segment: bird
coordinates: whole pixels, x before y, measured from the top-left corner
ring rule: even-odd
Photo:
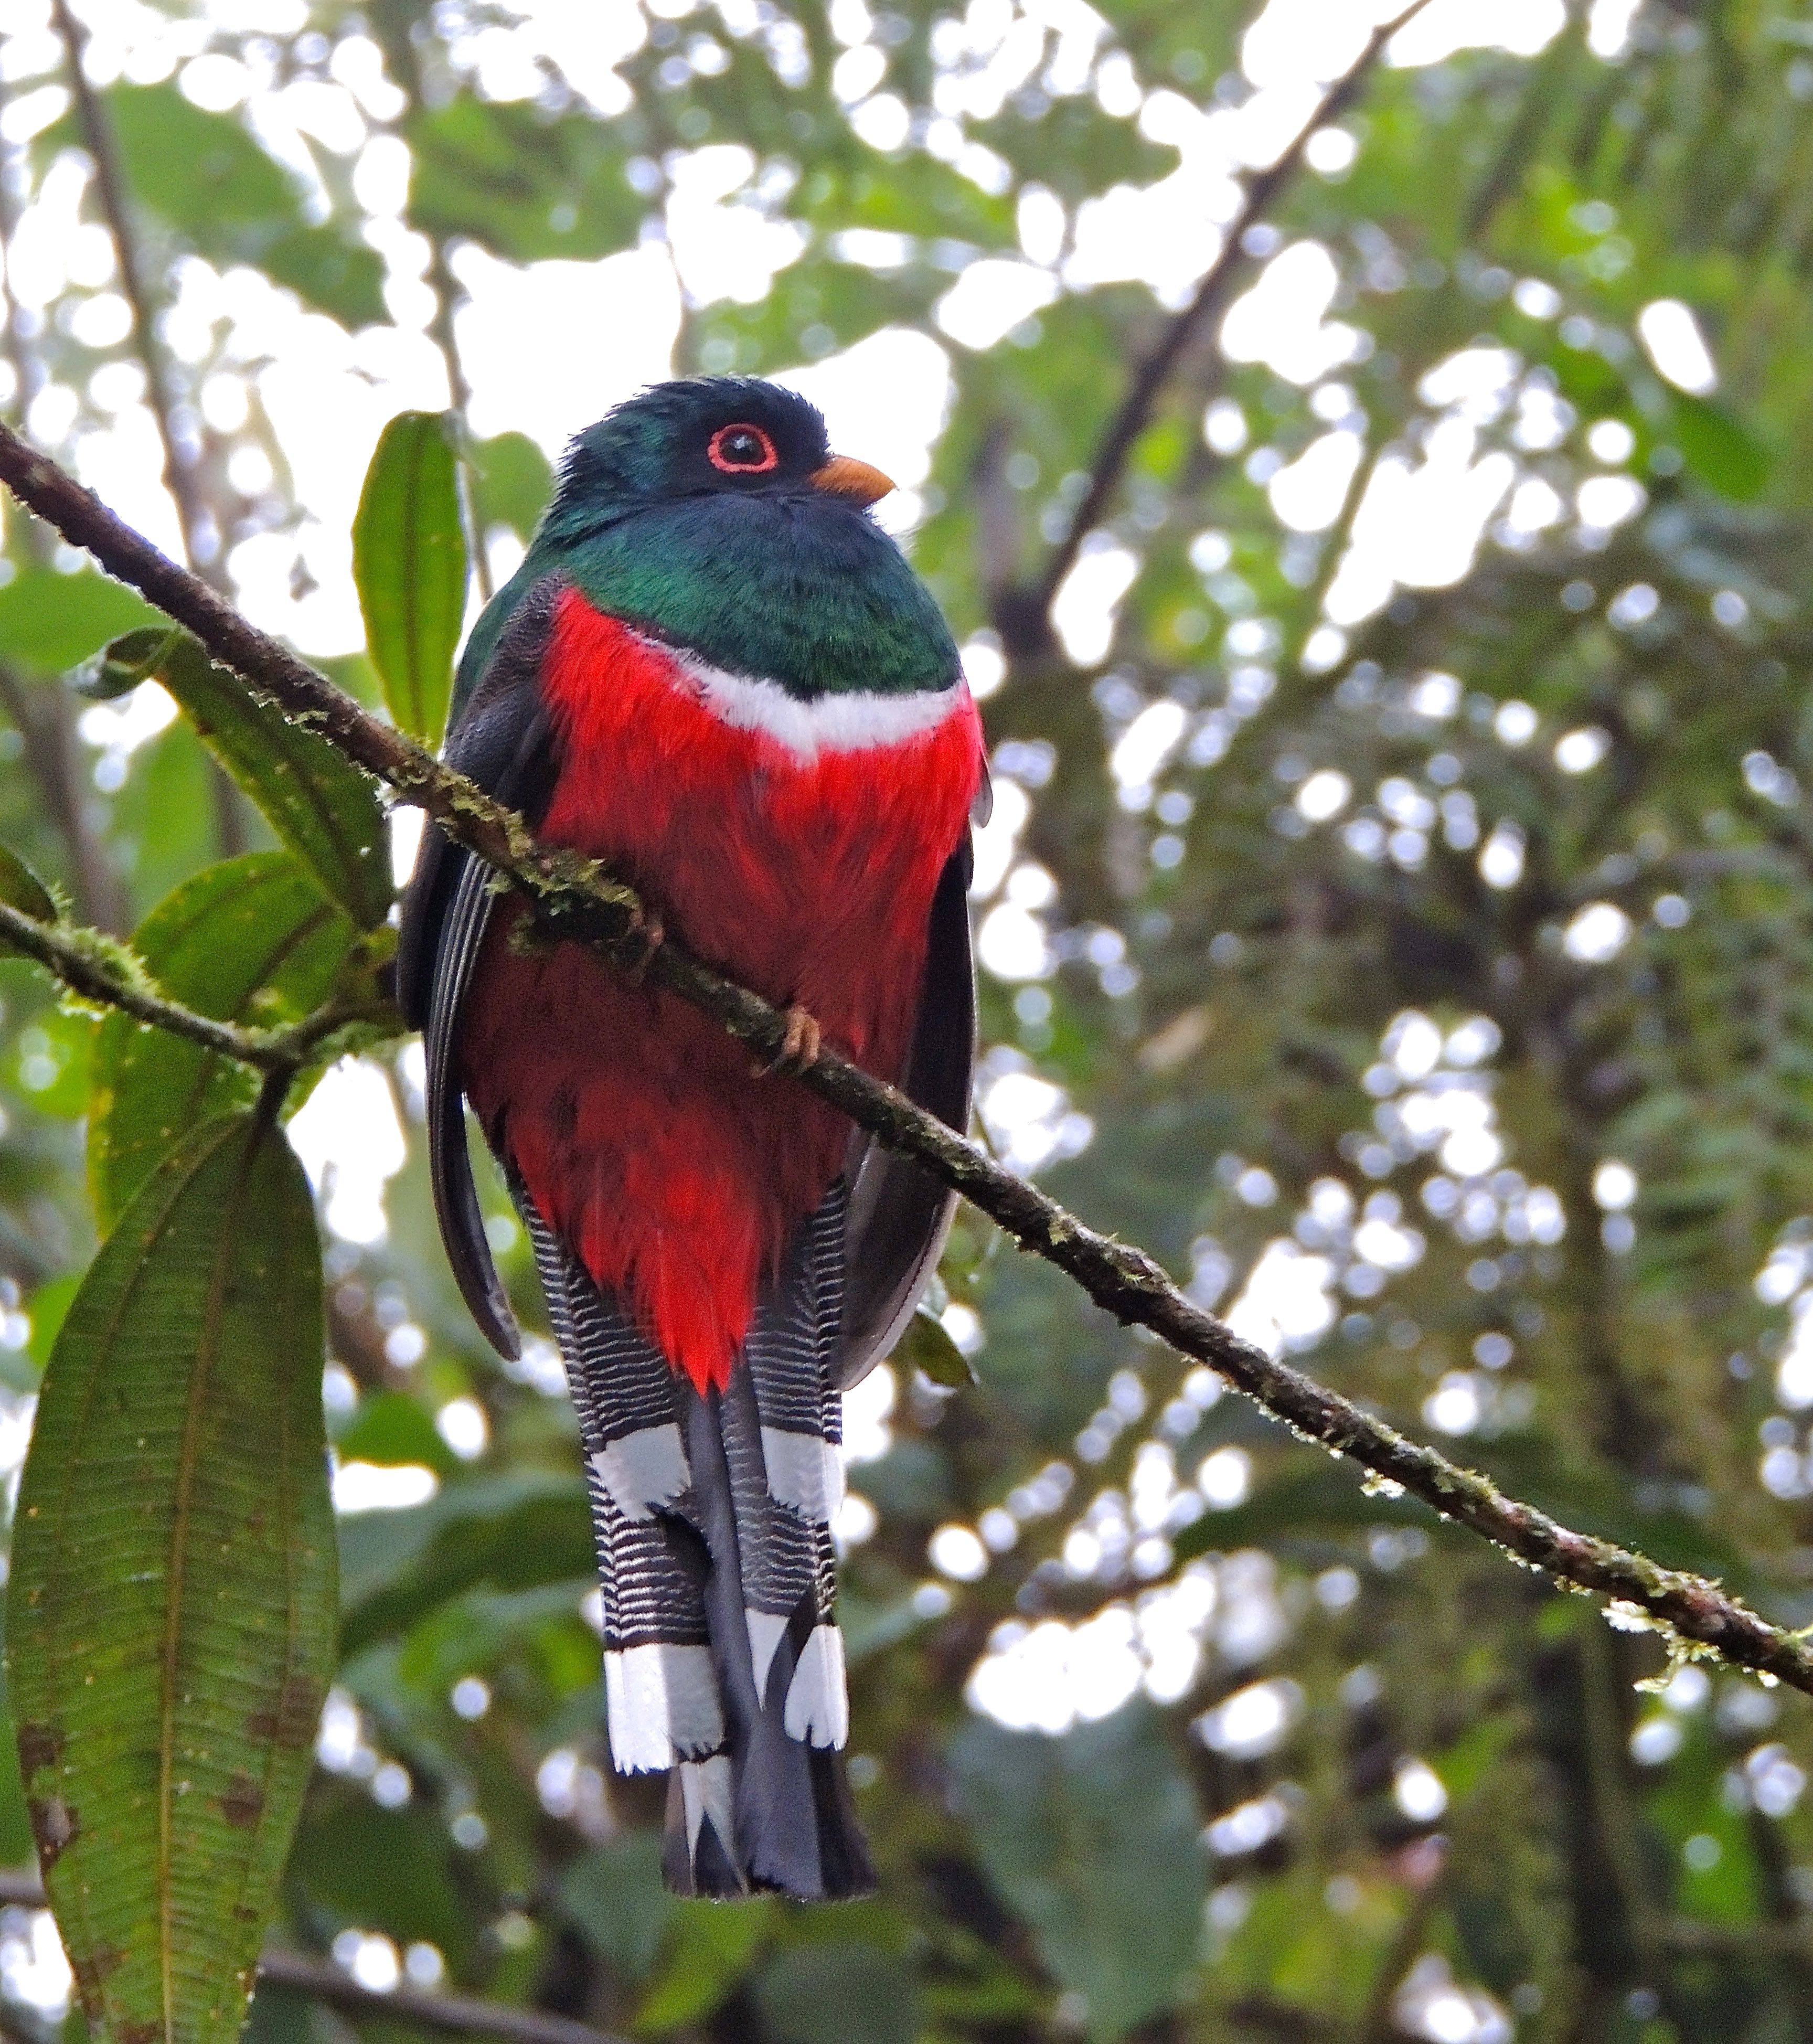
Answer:
[[[823,416],[799,393],[754,377],[696,377],[648,387],[573,439],[523,563],[481,613],[459,660],[444,759],[557,845],[597,860],[651,905],[651,943],[674,939],[789,1013],[779,1067],[755,1070],[747,1050],[677,996],[536,926],[527,902],[431,822],[405,896],[396,965],[399,1007],[424,1039],[430,1178],[449,1264],[478,1327],[505,1358],[520,1354],[521,1334],[492,1259],[467,1147],[468,1103],[524,1223],[579,1423],[602,1589],[605,1723],[616,1769],[667,1772],[663,1879],[681,1895],[840,1899],[871,1892],[876,1877],[842,1763],[850,1722],[832,1529],[843,1494],[839,1398],[892,1350],[937,1265],[956,1200],[910,1162],[875,1143],[794,1077],[828,1044],[961,1132],[967,1123],[977,1029],[968,890],[973,822],[986,819],[987,770],[979,717],[939,606],[870,510],[894,486],[878,467],[831,451]]]

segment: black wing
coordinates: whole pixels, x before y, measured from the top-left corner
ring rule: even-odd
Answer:
[[[870,1141],[851,1166],[852,1189],[846,1233],[843,1338],[837,1388],[848,1389],[890,1351],[938,1262],[958,1199],[905,1157]],[[930,915],[927,958],[918,1017],[902,1085],[913,1101],[961,1133],[967,1129],[976,1041],[976,1003],[967,893],[974,866],[968,833],[940,876]]]
[[[423,1032],[427,1067],[426,1106],[432,1191],[444,1243],[459,1289],[479,1327],[500,1353],[512,1358],[520,1353],[520,1335],[490,1253],[468,1154],[457,1052],[463,1002],[497,899],[491,868],[451,841],[430,821],[403,904],[396,974],[398,1001],[406,1024]],[[562,585],[551,576],[533,586],[515,611],[443,753],[446,762],[536,825],[551,794],[556,767],[539,676]]]

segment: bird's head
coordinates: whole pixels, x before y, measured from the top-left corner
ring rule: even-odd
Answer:
[[[833,498],[858,509],[874,502],[893,489],[889,478],[864,462],[831,454],[823,417],[805,398],[776,384],[752,378],[710,378],[662,383],[628,401],[575,439],[568,451],[548,527],[569,539],[656,505],[698,498]]]

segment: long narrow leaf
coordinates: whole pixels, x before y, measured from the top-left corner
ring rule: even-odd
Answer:
[[[371,659],[383,682],[387,706],[399,726],[431,746],[438,743],[444,726],[466,597],[467,562],[459,505],[451,425],[449,415],[405,412],[392,419],[383,430],[365,479],[353,527],[353,567]]]
[[[199,735],[264,815],[275,833],[310,868],[323,887],[365,929],[383,923],[393,897],[384,814],[372,786],[325,740],[257,703],[237,678],[213,663],[190,635],[164,627],[141,628],[116,640],[90,665],[79,685],[85,694],[104,701],[155,678],[177,699]]]
[[[116,2038],[168,2044],[229,2044],[236,2037],[310,1766],[315,1723],[332,1667],[336,1563],[320,1400],[322,1320],[319,1252],[308,1185],[280,1132],[256,1112],[209,1122],[159,1167],[102,1249],[71,1306],[46,1372],[15,1525],[7,1620],[9,1666],[23,1773],[44,1874],[86,2013]]]

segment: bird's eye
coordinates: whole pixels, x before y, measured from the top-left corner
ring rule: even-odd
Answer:
[[[779,466],[779,455],[770,436],[760,427],[744,423],[736,423],[720,428],[713,436],[707,449],[708,458],[715,468],[729,474],[759,474],[771,471]]]

